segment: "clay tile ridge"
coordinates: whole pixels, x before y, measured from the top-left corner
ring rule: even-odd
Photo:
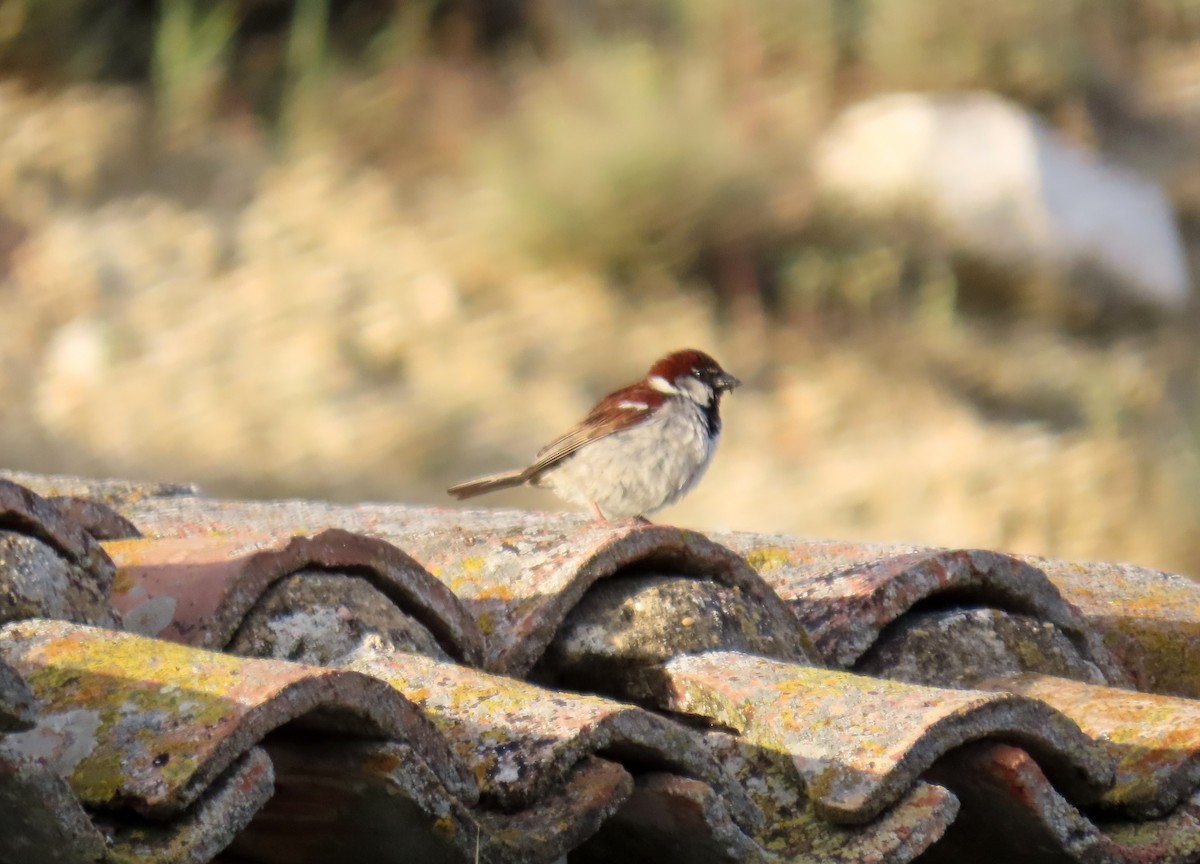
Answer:
[[[106,595],[110,590],[114,571],[113,564],[101,547],[98,541],[75,520],[50,501],[22,486],[5,479],[0,479],[0,529],[7,529],[36,538],[46,543],[71,563],[89,572],[98,583],[98,588]]]
[[[126,626],[141,633],[192,645],[220,649],[227,645],[248,613],[268,588],[287,576],[309,568],[361,575],[398,607],[428,629],[450,656],[471,664],[479,663],[482,653],[482,636],[476,623],[451,591],[402,550],[383,540],[331,528],[312,537],[260,538],[213,536],[116,541],[105,545],[119,569],[111,600],[126,620]]]
[[[303,717],[310,724],[367,738],[423,741],[430,749],[443,751],[437,761],[446,766],[454,763],[442,738],[413,704],[387,683],[356,672],[279,661],[238,658],[110,630],[57,621],[29,620],[0,627],[0,657],[22,676],[41,703],[40,723],[54,729],[54,717],[92,732],[64,744],[68,779],[85,805],[102,809],[123,806],[153,817],[168,817],[193,804],[218,777],[272,730]]]
[[[811,647],[807,634],[771,587],[737,554],[699,533],[667,526],[626,522],[601,524],[562,520],[552,523],[538,522],[522,529],[506,525],[492,530],[463,530],[449,525],[445,530],[392,538],[448,585],[482,624],[487,642],[485,668],[496,673],[523,676],[538,663],[568,615],[599,580],[626,575],[653,573],[709,580],[739,592],[757,604],[769,621],[773,656],[811,663]]]
[[[1089,631],[1086,620],[1042,569],[1013,556],[991,551],[884,546],[818,541],[739,532],[714,535],[716,539],[739,552],[788,603],[812,637],[823,659],[832,665],[850,669],[877,642],[884,630],[918,605],[931,601],[975,603],[1032,617],[1055,626],[1074,644],[1080,655],[1096,663],[1110,681],[1123,681],[1124,671],[1099,638]]]

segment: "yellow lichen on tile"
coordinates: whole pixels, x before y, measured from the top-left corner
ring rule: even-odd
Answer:
[[[761,547],[750,550],[743,556],[747,563],[756,571],[761,574],[773,572],[789,563],[792,551],[785,547]]]

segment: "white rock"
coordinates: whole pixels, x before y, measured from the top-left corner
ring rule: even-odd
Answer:
[[[989,93],[933,94],[899,93],[878,97],[850,107],[837,119],[819,143],[814,164],[818,187],[826,197],[872,218],[904,213],[932,224],[958,249],[1006,267],[1051,267],[1061,271],[1089,268],[1104,275],[1123,296],[1172,311],[1186,305],[1191,289],[1183,244],[1166,197],[1158,186],[1121,167],[1106,163],[1068,142],[1024,108]]]

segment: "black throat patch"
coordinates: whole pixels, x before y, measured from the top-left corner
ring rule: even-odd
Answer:
[[[713,438],[721,432],[721,421],[719,415],[720,392],[715,392],[712,398],[707,406],[699,406],[707,428],[708,435]]]

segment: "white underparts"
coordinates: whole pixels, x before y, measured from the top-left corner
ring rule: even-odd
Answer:
[[[543,474],[536,483],[550,488],[567,500],[588,508],[595,506],[609,519],[649,514],[677,500],[700,480],[717,444],[717,437],[709,435],[702,409],[688,395],[668,398],[663,405],[634,425],[589,443]]]

